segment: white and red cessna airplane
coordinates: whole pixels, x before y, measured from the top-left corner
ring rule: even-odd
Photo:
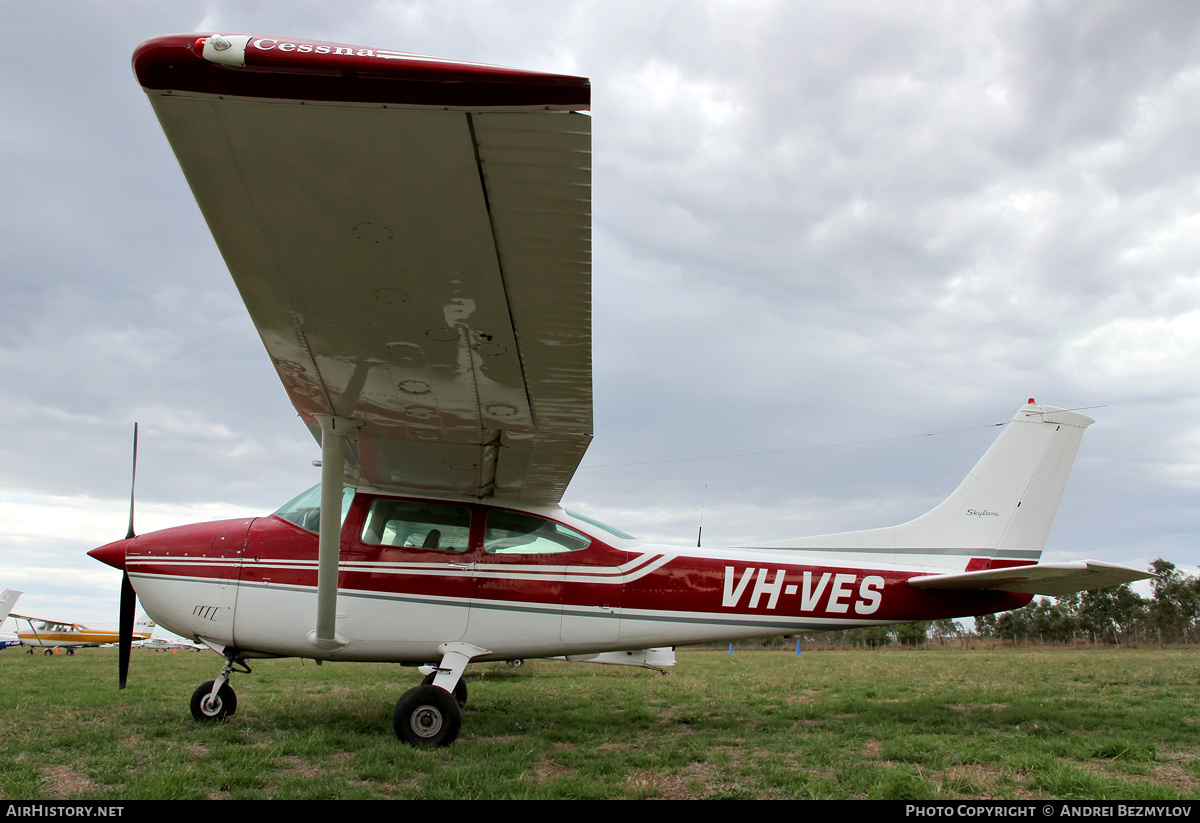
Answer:
[[[589,81],[300,39],[188,34],[151,39],[134,52],[135,68],[293,405],[321,446],[321,483],[269,516],[178,527],[119,540],[90,553],[124,572],[122,686],[126,677],[135,590],[149,616],[171,631],[203,643],[226,658],[220,676],[196,689],[191,708],[198,719],[227,718],[237,707],[229,676],[252,658],[284,657],[433,664],[434,673],[399,699],[392,719],[395,733],[410,744],[448,745],[460,732],[464,667],[475,661],[635,652],[621,657],[643,662],[652,647],[990,613],[1022,606],[1035,594],[1055,595],[1148,577],[1136,569],[1089,561],[1049,565],[1038,561],[1083,431],[1092,419],[1029,400],[953,495],[931,512],[900,526],[719,550],[651,545],[559,507],[591,437]]]

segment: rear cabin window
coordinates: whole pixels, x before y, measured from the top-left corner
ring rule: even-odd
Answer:
[[[485,551],[490,554],[554,554],[580,551],[590,546],[590,539],[581,533],[561,524],[531,514],[500,510],[490,510],[487,515],[485,538]]]
[[[362,531],[362,543],[370,545],[417,548],[439,551],[461,553],[469,548],[471,518],[470,510],[464,507],[395,500],[379,499],[372,503]]]

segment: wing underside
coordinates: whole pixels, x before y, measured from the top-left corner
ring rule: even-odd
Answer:
[[[575,102],[561,102],[561,82],[544,94],[523,74],[489,70],[469,95],[455,72],[471,71],[471,66],[423,67],[417,82],[400,70],[403,60],[392,56],[382,67],[322,73],[289,65],[222,66],[188,54],[184,81],[170,83],[135,63],[147,93],[290,399],[319,442],[321,432],[313,414],[332,414],[361,424],[346,471],[354,483],[397,492],[558,502],[590,441],[592,421],[590,319],[590,120],[586,115],[586,80],[583,84]],[[146,45],[139,51],[143,64],[160,69],[164,59]],[[440,83],[448,103],[437,104]]]

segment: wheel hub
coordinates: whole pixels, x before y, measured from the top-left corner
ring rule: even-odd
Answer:
[[[411,726],[414,732],[422,738],[430,738],[436,736],[441,729],[443,722],[441,712],[435,707],[426,705],[419,708],[412,714]]]

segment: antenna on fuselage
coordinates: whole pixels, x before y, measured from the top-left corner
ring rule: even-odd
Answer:
[[[700,521],[698,531],[696,547],[699,548],[701,545],[701,541],[703,525],[703,521],[705,501],[702,496],[702,504],[700,516]],[[707,490],[709,484],[704,484],[703,488]]]

